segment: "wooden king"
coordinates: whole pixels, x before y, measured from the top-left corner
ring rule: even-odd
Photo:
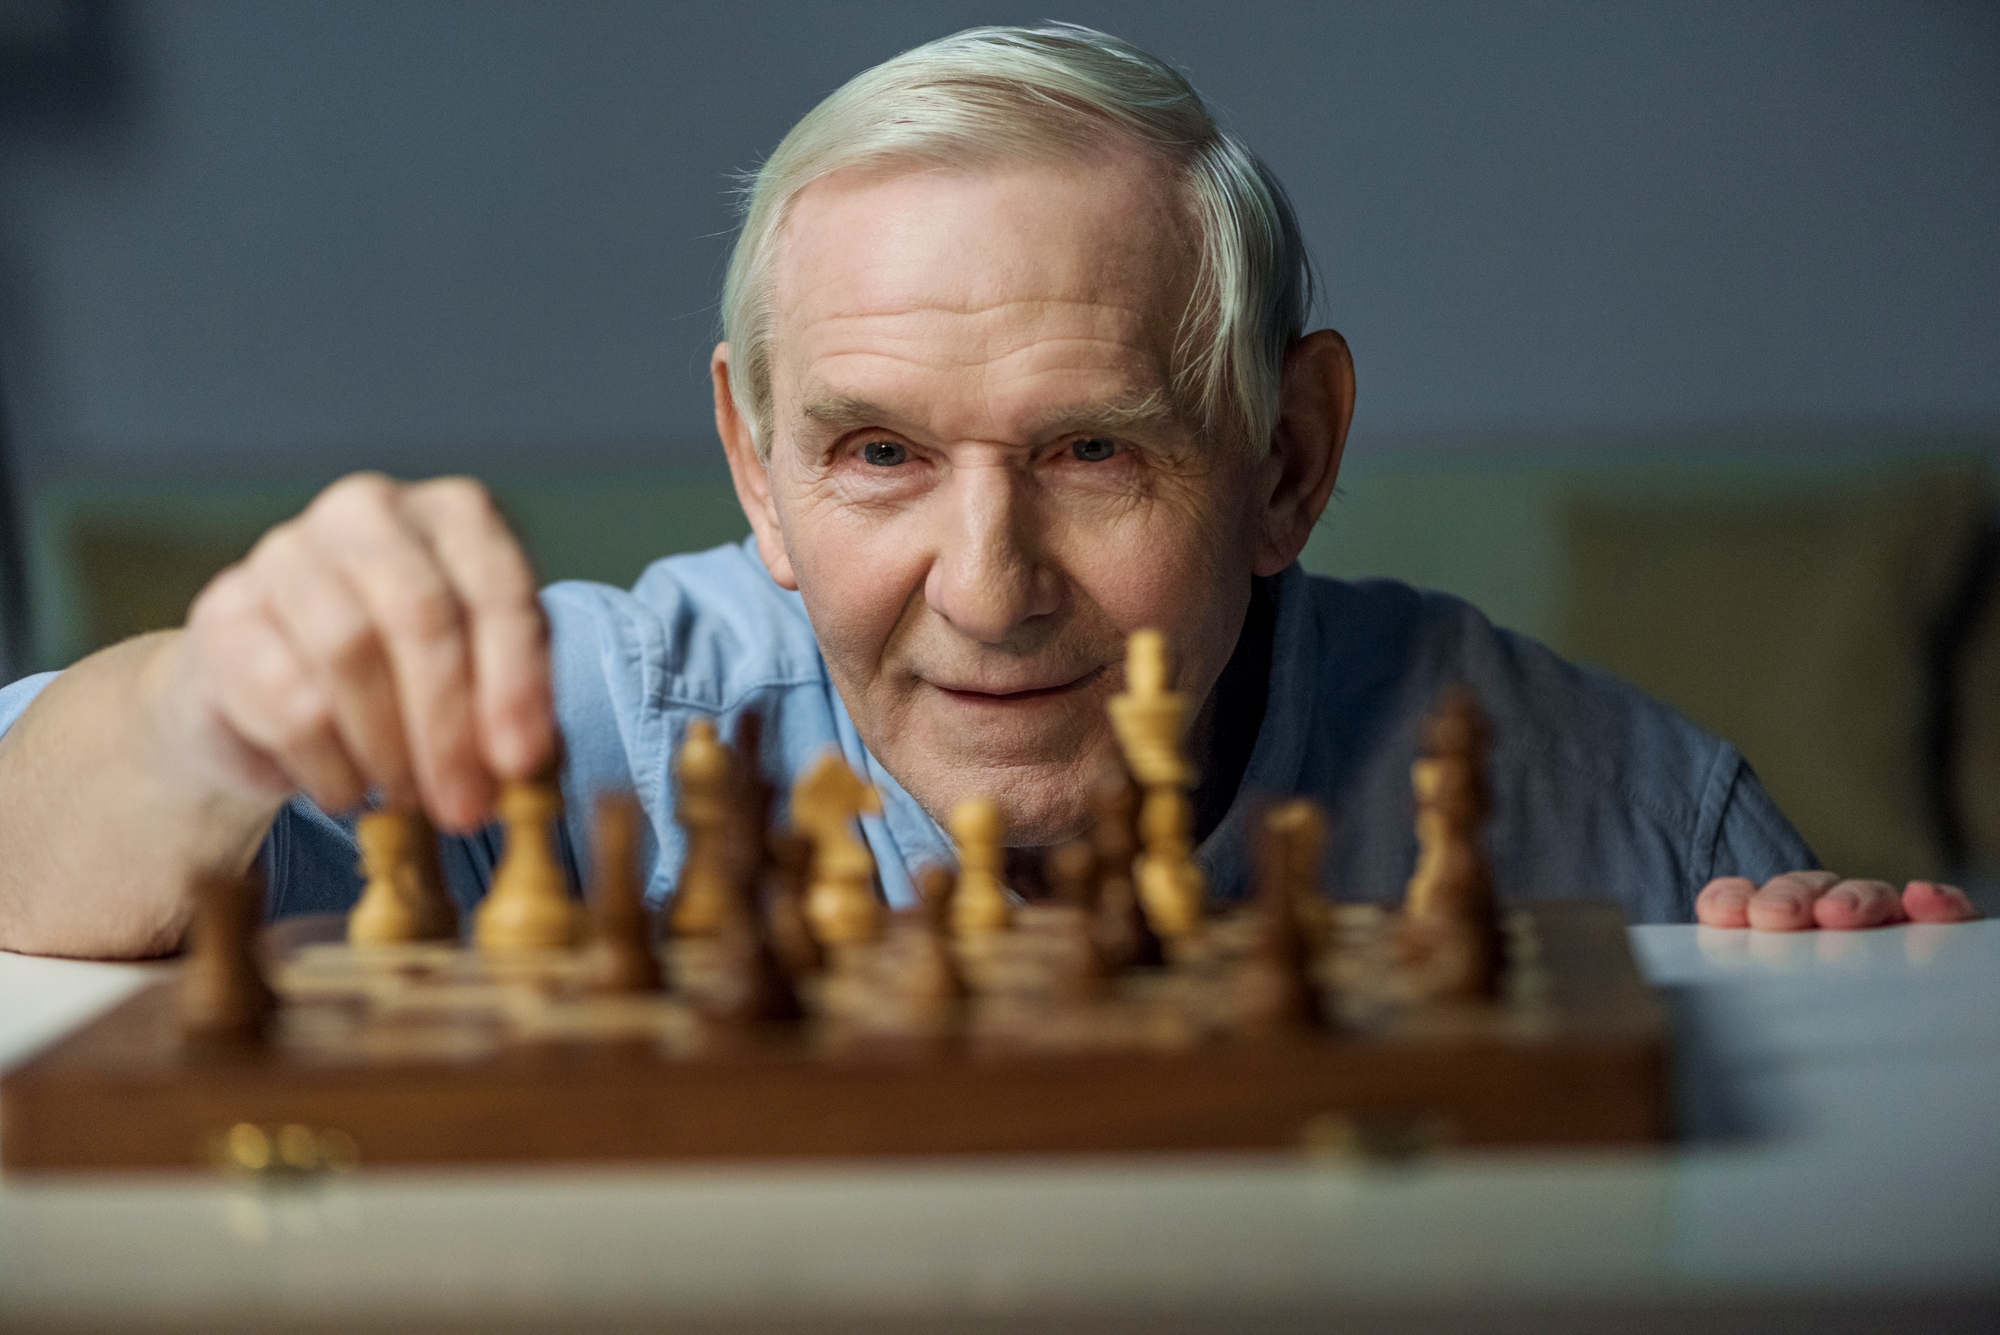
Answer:
[[[1132,633],[1127,644],[1126,692],[1109,700],[1110,717],[1128,766],[1145,791],[1139,819],[1143,849],[1134,867],[1138,894],[1152,927],[1164,938],[1186,941],[1200,928],[1206,897],[1205,879],[1193,859],[1191,789],[1195,776],[1180,747],[1189,707],[1185,694],[1170,690],[1171,668],[1165,638],[1158,630],[1145,629]]]

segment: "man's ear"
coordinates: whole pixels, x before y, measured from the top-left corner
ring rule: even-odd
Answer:
[[[717,344],[712,355],[711,366],[717,430],[723,444],[739,502],[752,527],[762,561],[775,582],[789,591],[798,588],[771,496],[768,468],[757,457],[754,439],[747,420],[734,401],[729,375],[730,349],[726,342]]]
[[[1274,575],[1297,559],[1333,492],[1355,403],[1355,375],[1349,347],[1338,332],[1323,329],[1298,340],[1287,353],[1282,372],[1279,418],[1263,468],[1264,508],[1255,572],[1260,575]]]

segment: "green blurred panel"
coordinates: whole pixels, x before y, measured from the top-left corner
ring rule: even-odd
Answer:
[[[1349,473],[1303,553],[1302,562],[1309,571],[1346,578],[1381,576],[1451,593],[1474,603],[1496,622],[1546,640],[1554,628],[1558,557],[1553,517],[1572,475],[1550,469],[1442,468],[1362,469]]]
[[[500,503],[528,549],[544,582],[580,578],[628,587],[651,561],[674,553],[695,551],[741,540],[750,530],[727,476],[692,476],[595,479],[534,486],[501,485],[496,490]]]

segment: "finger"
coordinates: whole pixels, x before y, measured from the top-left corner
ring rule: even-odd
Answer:
[[[477,749],[471,706],[471,664],[458,600],[423,536],[410,525],[401,510],[397,484],[378,475],[358,475],[334,484],[308,510],[303,519],[317,547],[338,557],[340,571],[355,590],[377,630],[391,670],[412,768],[427,808],[444,829],[463,830],[479,825],[491,804],[491,780]]]
[[[263,604],[325,690],[343,749],[359,766],[365,780],[398,808],[410,806],[417,796],[398,698],[381,637],[360,597],[301,525],[287,524],[271,530],[252,552],[247,564],[264,592]]]
[[[1893,885],[1877,880],[1842,880],[1827,890],[1813,905],[1814,920],[1820,928],[1835,930],[1851,930],[1871,928],[1902,921],[1904,917],[1901,898]]]
[[[469,613],[479,734],[485,758],[494,771],[505,778],[528,778],[547,767],[555,750],[555,726],[546,619],[537,595],[537,581],[527,558],[484,487],[470,479],[445,478],[410,488],[405,503],[429,536],[434,551]]]
[[[357,806],[366,794],[365,781],[339,744],[323,688],[260,603],[252,580],[238,567],[215,580],[198,601],[190,616],[205,673],[214,685],[213,705],[232,731],[276,765],[325,811],[338,812]]]
[[[1697,922],[1703,925],[1725,928],[1742,928],[1748,926],[1747,906],[1758,887],[1752,881],[1742,877],[1723,877],[1710,881],[1698,895],[1694,905]]]
[[[1902,899],[1903,909],[1911,921],[1922,923],[1950,923],[1974,920],[1981,916],[1964,891],[1954,886],[1924,881],[1911,881],[1905,888]]]
[[[1812,904],[1839,879],[1832,873],[1803,871],[1783,874],[1769,879],[1751,898],[1747,907],[1748,922],[1752,929],[1764,931],[1794,931],[1815,927]]]

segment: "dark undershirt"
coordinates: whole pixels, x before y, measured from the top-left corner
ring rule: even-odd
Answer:
[[[1214,831],[1234,803],[1253,752],[1267,705],[1277,613],[1273,579],[1254,578],[1251,599],[1237,644],[1212,693],[1206,723],[1197,722],[1197,736],[1205,732],[1205,745],[1198,748],[1200,777],[1193,795],[1195,841],[1197,846]]]

